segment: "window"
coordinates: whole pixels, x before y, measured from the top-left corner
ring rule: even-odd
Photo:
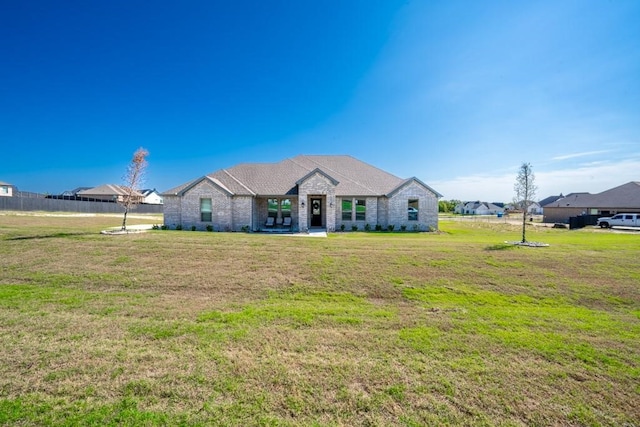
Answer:
[[[409,199],[408,202],[408,220],[411,221],[418,221],[419,207],[419,203],[418,199]]]
[[[3,194],[8,194],[9,190],[8,192],[8,186],[0,186],[0,193]]]
[[[342,220],[345,221],[351,221],[352,219],[352,200],[348,199],[342,199]]]
[[[212,201],[209,197],[205,199],[200,199],[200,205],[201,221],[204,222],[211,222],[212,220]]]
[[[291,208],[292,204],[290,199],[283,199],[280,201],[281,215],[283,217],[291,217]]]
[[[356,199],[355,203],[356,205],[356,221],[365,221],[366,217],[366,201],[361,199]]]
[[[277,218],[278,212],[278,199],[273,198],[269,198],[271,199],[268,199],[268,217],[270,217]]]

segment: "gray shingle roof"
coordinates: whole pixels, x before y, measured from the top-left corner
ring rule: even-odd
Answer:
[[[223,186],[235,195],[258,195],[262,196],[275,195],[297,194],[297,181],[317,169],[336,182],[336,196],[377,196],[389,194],[412,179],[424,184],[415,178],[405,180],[348,155],[300,155],[293,158],[274,163],[248,163],[240,164],[230,168],[219,170],[206,175],[210,178],[218,180]],[[203,178],[199,178],[166,191],[164,194],[171,195],[177,194]]]
[[[125,187],[115,184],[106,184],[99,186],[80,191],[76,194],[79,196],[94,196],[99,195],[103,196],[120,195],[128,195],[128,191]],[[143,195],[135,190],[132,194],[135,196],[141,196]]]
[[[607,208],[630,209],[640,209],[640,182],[633,181],[596,194],[584,193],[572,193],[545,206],[554,207],[591,208]]]

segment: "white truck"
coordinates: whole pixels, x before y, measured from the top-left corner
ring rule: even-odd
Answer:
[[[609,228],[618,226],[631,227],[640,227],[640,214],[636,213],[620,213],[622,214],[617,214],[611,217],[606,217],[598,218],[597,225],[603,228]]]

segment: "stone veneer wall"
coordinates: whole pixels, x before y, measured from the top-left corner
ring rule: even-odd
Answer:
[[[174,196],[166,196],[165,225],[173,227],[181,224],[184,229],[188,229],[195,225],[197,230],[205,230],[207,225],[211,225],[215,231],[231,231],[233,226],[232,213],[232,198],[225,192],[208,181],[203,181],[187,191],[182,197]],[[200,198],[212,198],[212,222],[202,222],[200,219]],[[175,198],[177,203],[173,203]],[[246,225],[251,224],[248,221]]]
[[[378,223],[379,225],[379,201],[382,198],[359,196],[345,196],[336,198],[336,214],[335,219],[336,225],[336,229],[341,229],[341,225],[344,224],[347,231],[351,230],[353,225],[357,225],[359,230],[363,231],[368,223],[373,231]],[[342,220],[342,202],[343,198],[354,202],[354,199],[364,199],[366,208],[364,221],[350,220]],[[353,209],[355,210],[355,205],[353,205]]]
[[[310,223],[310,196],[325,196],[323,202],[322,211],[324,215],[324,221],[323,225],[330,233],[336,230],[336,206],[338,201],[335,197],[335,185],[326,177],[319,173],[315,173],[303,182],[298,185],[298,195],[299,199],[298,203],[299,211],[299,231],[308,231]],[[305,206],[303,209],[300,203],[305,202]],[[329,205],[333,202],[333,206]]]
[[[431,229],[438,230],[438,200],[437,196],[427,189],[415,182],[411,182],[396,192],[393,196],[388,199],[388,221],[387,225],[394,225],[395,229],[399,230],[402,225],[405,225],[409,231],[413,231],[415,224],[422,231],[427,231]],[[408,199],[419,199],[419,204],[418,221],[408,221]]]

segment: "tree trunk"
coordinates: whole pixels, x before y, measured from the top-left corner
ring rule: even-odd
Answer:
[[[123,219],[122,226],[121,230],[124,231],[126,230],[126,222],[128,210],[128,208],[125,208]]]
[[[522,234],[522,243],[526,243],[526,206],[523,210],[523,215]]]

